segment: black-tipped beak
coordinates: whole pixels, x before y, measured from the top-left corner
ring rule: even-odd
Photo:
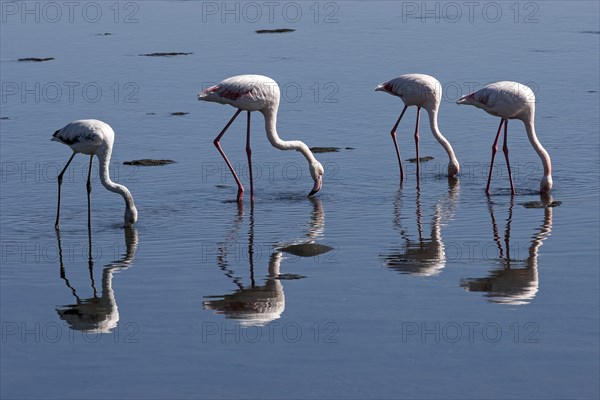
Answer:
[[[322,178],[318,178],[315,182],[314,186],[310,193],[309,192],[308,197],[310,197],[314,195],[318,192],[320,191],[322,184]]]

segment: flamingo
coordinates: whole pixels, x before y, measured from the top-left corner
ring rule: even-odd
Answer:
[[[540,248],[545,240],[551,235],[552,227],[553,207],[549,206],[553,201],[552,196],[548,194],[542,196],[542,202],[545,203],[543,221],[536,233],[532,238],[527,258],[521,259],[512,258],[509,245],[514,202],[514,197],[511,196],[504,234],[504,249],[494,215],[493,203],[488,199],[488,207],[491,218],[494,239],[498,247],[501,267],[491,271],[487,277],[481,278],[469,278],[461,279],[460,286],[470,292],[485,292],[490,302],[500,304],[523,305],[533,300],[539,290],[538,260]]]
[[[86,120],[78,120],[70,123],[55,132],[51,140],[60,142],[68,146],[74,151],[65,166],[58,176],[58,202],[55,229],[59,230],[60,226],[59,220],[60,216],[61,190],[63,176],[69,165],[77,153],[89,155],[90,159],[87,181],[88,215],[88,227],[91,227],[91,175],[93,156],[96,155],[100,163],[100,179],[104,187],[108,190],[119,194],[124,198],[126,205],[124,217],[125,227],[131,227],[137,220],[138,214],[130,191],[124,186],[111,181],[109,174],[109,166],[114,140],[114,130],[107,124],[99,120],[90,119]]]
[[[438,127],[437,117],[442,96],[442,88],[440,82],[432,76],[421,74],[405,74],[396,78],[378,85],[374,91],[382,91],[401,98],[405,105],[397,121],[391,130],[391,134],[395,147],[400,169],[400,178],[403,182],[404,176],[402,163],[396,139],[396,130],[406,110],[410,106],[417,106],[417,116],[414,136],[416,149],[417,166],[416,171],[418,180],[419,176],[419,129],[420,111],[422,107],[428,112],[431,130],[437,141],[443,146],[449,157],[448,172],[448,177],[455,177],[458,173],[460,169],[459,163],[455,155],[452,147],[448,140],[443,136]]]
[[[252,111],[260,111],[264,117],[267,137],[272,146],[281,150],[295,150],[301,152],[308,161],[310,173],[314,181],[314,185],[309,197],[315,194],[321,189],[324,170],[323,166],[318,162],[306,144],[300,141],[285,141],[280,139],[276,130],[277,115],[280,98],[280,91],[276,82],[269,77],[258,75],[238,75],[226,79],[217,84],[206,89],[198,94],[198,100],[230,105],[238,109],[234,115],[215,139],[214,143],[232,173],[238,187],[237,201],[242,203],[244,189],[232,166],[220,145],[220,140],[235,119],[243,110],[247,111],[247,123],[246,150],[249,166],[251,201],[254,201],[250,139],[250,115]]]
[[[492,148],[492,157],[486,189],[486,194],[490,195],[490,186],[495,156],[498,148],[498,142],[501,131],[504,125],[504,139],[503,150],[506,160],[512,196],[515,192],[509,161],[507,141],[507,125],[509,119],[518,119],[523,121],[530,142],[541,159],[545,173],[540,183],[540,192],[544,194],[550,191],[553,185],[551,173],[551,160],[547,152],[537,138],[534,124],[535,108],[535,95],[530,88],[520,83],[508,81],[503,81],[490,84],[475,92],[462,97],[456,103],[472,105],[485,111],[490,114],[502,118]]]

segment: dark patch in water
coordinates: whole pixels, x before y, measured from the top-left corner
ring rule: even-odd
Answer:
[[[596,93],[599,91],[592,90],[588,90],[587,93]]]
[[[583,30],[585,31],[581,31],[578,33],[591,34],[600,34],[600,31],[595,31],[587,30]]]
[[[295,280],[302,279],[306,278],[306,276],[298,274],[287,273],[285,274],[280,274],[274,279],[283,280]]]
[[[22,58],[18,59],[18,61],[23,62],[41,62],[53,60],[55,59],[52,57],[43,58],[33,57],[29,57],[25,58]]]
[[[524,207],[529,208],[539,208],[556,207],[561,205],[563,203],[560,201],[553,201],[549,203],[540,201],[530,201],[532,202],[527,202],[522,204]]]
[[[158,166],[170,164],[174,163],[176,162],[172,160],[162,159],[158,160],[152,159],[141,159],[139,160],[126,161],[122,163],[125,165],[144,166]]]
[[[191,52],[157,52],[153,53],[139,54],[139,56],[158,57],[169,57],[183,55],[187,55],[194,54]]]
[[[169,114],[172,116],[181,116],[189,114],[189,112],[173,112]]]
[[[419,162],[424,163],[422,162],[427,162],[434,159],[434,157],[430,156],[419,157]],[[415,158],[410,158],[409,157],[408,162],[412,163],[416,163],[417,159]]]
[[[156,115],[156,113],[152,112],[148,113],[144,114],[146,115]]]
[[[11,118],[9,117],[0,117],[0,120],[8,120]]]
[[[345,147],[346,150],[353,150],[356,148],[352,147]]]
[[[338,152],[340,149],[337,147],[313,147],[309,149],[314,153],[321,153]]]
[[[109,36],[113,35],[113,34],[109,32],[104,32],[106,33],[99,33],[95,35],[97,36]]]
[[[254,31],[258,34],[273,33],[283,33],[294,32],[295,30],[296,29],[284,28],[279,28],[277,29],[263,29]]]
[[[217,188],[222,189],[230,188],[231,186],[226,185],[222,184],[215,185]]]
[[[304,243],[302,244],[295,244],[282,247],[277,250],[302,257],[311,257],[326,253],[334,249],[329,246],[320,244],[312,243]]]

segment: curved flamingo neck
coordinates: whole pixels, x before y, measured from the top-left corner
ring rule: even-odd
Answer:
[[[114,292],[112,285],[113,273],[126,268],[132,263],[137,247],[138,242],[137,231],[130,229],[125,229],[125,235],[126,253],[119,261],[115,261],[111,263],[103,269],[102,278],[102,288],[101,303],[108,304],[117,308]]]
[[[112,307],[116,308],[116,302],[112,285],[113,272],[113,268],[109,267],[104,269],[102,275],[102,294],[100,300],[101,303],[106,304]]]
[[[438,114],[438,109],[436,107],[431,110],[427,109],[431,130],[433,134],[436,139],[443,147],[447,153],[451,162],[452,162],[458,166],[458,162],[452,147],[448,140],[443,136],[439,129],[438,124],[437,118]]]
[[[551,160],[548,153],[539,141],[536,134],[534,123],[534,119],[533,115],[528,115],[523,121],[526,129],[527,135],[532,146],[535,150],[539,156],[542,162],[544,170],[544,178],[551,178],[552,169],[551,166]]]
[[[537,268],[538,264],[539,248],[543,245],[543,241],[547,239],[551,235],[552,227],[552,207],[545,207],[544,212],[544,219],[542,224],[538,232],[534,236],[531,245],[529,249],[529,255],[526,260],[528,267],[532,267]]]
[[[125,199],[126,206],[129,210],[133,210],[135,207],[134,203],[133,198],[129,190],[124,186],[113,182],[110,178],[109,166],[112,152],[112,148],[108,148],[104,150],[96,153],[99,160],[100,166],[100,178],[101,182],[106,189],[112,192],[118,193]]]
[[[301,152],[307,160],[310,166],[317,161],[307,145],[301,141],[296,140],[290,141],[283,141],[278,135],[276,127],[277,121],[277,110],[270,109],[262,110],[265,120],[265,128],[268,139],[272,146],[281,150],[295,150]]]

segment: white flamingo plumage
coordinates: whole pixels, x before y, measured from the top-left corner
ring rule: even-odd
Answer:
[[[270,143],[275,147],[281,150],[296,150],[302,153],[308,162],[311,175],[314,181],[314,186],[309,196],[315,195],[321,188],[324,171],[323,167],[316,159],[306,144],[300,141],[282,141],[277,133],[276,126],[277,115],[280,98],[280,91],[278,85],[273,79],[259,75],[238,75],[224,80],[219,83],[204,90],[198,94],[198,100],[230,105],[238,109],[234,115],[215,139],[214,143],[233,175],[238,187],[237,201],[242,202],[244,189],[232,166],[221,147],[220,140],[237,116],[243,111],[247,111],[247,125],[246,150],[249,166],[251,201],[254,202],[250,140],[250,112],[259,111],[264,115],[266,133]]]
[[[378,85],[374,91],[382,91],[401,98],[405,105],[397,121],[391,131],[391,135],[394,142],[395,147],[400,169],[401,181],[404,179],[404,175],[401,158],[396,139],[396,130],[406,110],[410,106],[417,106],[417,117],[414,137],[415,139],[417,166],[417,180],[419,177],[419,129],[420,109],[423,108],[428,112],[430,125],[433,134],[437,141],[443,146],[449,157],[448,172],[448,177],[455,177],[461,168],[452,147],[448,140],[443,136],[438,127],[437,117],[442,96],[442,87],[439,81],[431,76],[423,74],[405,74],[396,78]]]
[[[104,187],[108,190],[119,194],[124,198],[126,205],[124,217],[125,227],[129,227],[137,221],[138,214],[130,191],[124,186],[111,181],[109,173],[109,166],[114,140],[114,131],[109,125],[101,121],[93,119],[79,120],[70,123],[55,132],[51,140],[60,142],[70,147],[73,153],[58,177],[58,202],[55,228],[59,229],[61,190],[63,176],[69,165],[77,153],[90,155],[90,161],[87,180],[88,210],[88,227],[91,223],[91,174],[93,155],[97,155],[100,165],[100,179]]]
[[[504,138],[503,151],[505,155],[511,188],[511,194],[515,194],[508,155],[507,136],[507,127],[508,119],[518,119],[523,121],[530,142],[542,161],[544,172],[540,185],[540,190],[542,194],[550,191],[553,185],[551,173],[551,160],[547,152],[537,138],[534,122],[535,116],[535,95],[530,88],[520,83],[507,81],[492,83],[477,91],[460,98],[456,103],[471,105],[482,109],[490,114],[501,118],[501,120],[495,140],[492,147],[492,157],[486,189],[486,192],[489,196],[491,179],[495,156],[498,146],[498,140],[504,124]]]

